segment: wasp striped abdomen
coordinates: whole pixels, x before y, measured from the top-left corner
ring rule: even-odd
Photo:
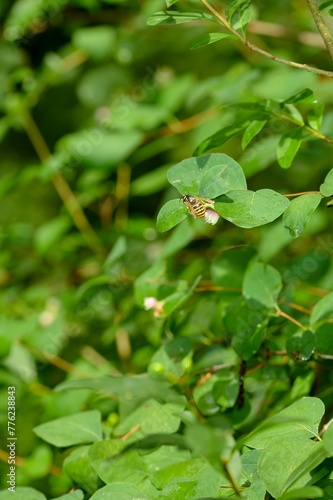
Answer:
[[[206,212],[206,208],[205,206],[198,197],[190,195],[183,195],[182,199],[184,203],[188,208],[190,212],[194,218],[197,217],[204,219],[205,217]]]

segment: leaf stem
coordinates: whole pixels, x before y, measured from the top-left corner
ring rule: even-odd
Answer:
[[[308,330],[307,329],[307,328],[295,319],[280,309],[278,308],[276,311],[277,315],[283,317],[296,325],[304,331]]]
[[[332,60],[333,60],[333,40],[328,27],[325,22],[319,10],[315,0],[306,0],[314,20],[321,35],[328,51]]]
[[[254,44],[250,42],[246,39],[236,30],[229,24],[225,17],[216,10],[213,6],[209,4],[207,0],[201,0],[202,4],[220,21],[226,29],[232,33],[249,49],[277,62],[290,66],[306,70],[306,71],[325,76],[333,79],[333,72],[324,70],[317,68],[312,67],[306,64],[303,64],[292,61],[278,57],[262,49]]]
[[[63,202],[74,223],[85,239],[90,248],[97,254],[103,254],[104,250],[97,236],[85,215],[76,197],[64,177],[58,171],[54,171],[51,178],[55,188]],[[28,110],[25,110],[23,117],[23,123],[27,134],[41,162],[44,163],[51,157],[51,153],[45,141],[32,116]]]
[[[288,194],[284,194],[285,197],[294,197],[303,195],[312,194],[321,194],[320,191],[309,191],[305,192],[301,192]]]

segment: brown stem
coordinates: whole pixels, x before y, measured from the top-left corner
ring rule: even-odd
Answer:
[[[224,16],[221,15],[214,7],[209,4],[207,0],[200,0],[212,14],[223,24],[226,29],[232,33],[247,47],[251,50],[260,54],[270,59],[283,64],[294,67],[306,70],[306,71],[325,76],[333,79],[333,72],[328,71],[317,68],[312,67],[306,64],[302,64],[292,61],[281,58],[274,55],[260,48],[247,40],[236,30],[228,23]]]
[[[315,0],[306,0],[314,20],[321,35],[327,48],[327,49],[333,61],[333,40],[329,30],[319,10]]]
[[[307,328],[295,319],[280,309],[277,309],[276,314],[282,317],[283,317],[296,325],[304,331],[308,330],[307,329]]]
[[[73,220],[75,225],[82,234],[90,248],[97,254],[101,254],[105,253],[101,244],[83,211],[77,199],[64,177],[57,171],[52,174],[52,180],[55,187],[66,208]],[[44,139],[30,113],[29,113],[27,109],[23,117],[26,132],[32,143],[41,162],[45,163],[51,156],[50,151]]]

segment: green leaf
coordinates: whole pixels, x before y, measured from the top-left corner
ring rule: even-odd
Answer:
[[[71,226],[72,226],[72,222],[68,215],[64,214],[56,217],[47,222],[37,229],[35,233],[35,247],[37,251],[41,254],[45,254],[53,247],[57,245],[68,231]]]
[[[91,26],[78,29],[73,33],[73,42],[76,47],[80,49],[86,54],[96,61],[101,61],[105,59],[109,59],[116,50],[117,46],[116,43],[117,35],[115,29],[108,25],[100,25],[96,26]]]
[[[284,437],[278,436],[263,450],[258,462],[258,472],[269,493],[275,498],[280,496],[284,493],[291,487],[298,488],[306,486],[311,478],[310,472],[324,460],[327,456],[326,451],[322,442],[317,442],[307,439],[299,437]]]
[[[219,41],[226,38],[230,38],[238,40],[236,36],[228,33],[210,33],[199,37],[191,43],[190,49],[193,50],[200,48]]]
[[[180,0],[165,0],[166,2],[166,6],[169,7],[178,2]]]
[[[328,197],[333,195],[333,169],[331,169],[328,173],[325,178],[324,183],[321,184],[320,189],[321,194],[325,197]]]
[[[316,353],[319,357],[323,357],[325,360],[325,356],[328,356],[329,359],[331,359],[333,355],[333,338],[331,334],[332,330],[331,324],[325,324],[317,328],[315,332],[315,345]]]
[[[288,338],[286,344],[286,348],[290,357],[295,360],[299,359],[303,361],[309,359],[312,355],[314,351],[315,345],[315,338],[313,333],[308,330],[307,331],[296,333]]]
[[[332,423],[331,423],[323,435],[323,442],[327,452],[328,456],[332,457],[333,455],[333,427]]]
[[[227,13],[227,19],[234,29],[238,30],[245,37],[245,32],[248,25],[251,19],[251,4],[250,0],[231,0],[228,2]]]
[[[248,126],[250,120],[242,120],[231,125],[226,127],[201,142],[194,152],[194,155],[200,155],[208,150],[222,146],[224,144],[234,137],[242,133],[244,129]]]
[[[333,317],[333,292],[330,292],[317,302],[313,308],[312,311],[309,322],[311,326],[315,325],[320,321],[324,319]]]
[[[56,419],[40,425],[34,428],[35,434],[49,443],[58,447],[66,447],[86,443],[92,443],[102,439],[101,420],[100,411],[92,410]]]
[[[89,450],[89,458],[91,465],[98,475],[106,484],[110,483],[123,482],[130,483],[134,485],[139,485],[146,475],[145,465],[138,451],[132,450],[122,453],[127,443],[119,439],[111,439],[101,441],[92,445]]]
[[[10,491],[8,490],[4,490],[0,491],[0,500],[13,500],[13,496],[16,500],[47,500],[44,494],[31,487],[19,487],[15,486],[15,492]]]
[[[276,500],[303,500],[306,498],[310,498],[312,499],[319,498],[323,497],[323,491],[319,488],[315,486],[304,486],[306,487],[296,489],[296,490],[291,491],[284,494]]]
[[[231,190],[236,189],[246,189],[246,180],[241,166],[234,160],[225,154],[215,153],[186,159],[170,168],[168,172],[168,180],[182,195],[187,194],[211,198],[214,198]]]
[[[307,121],[310,126],[311,127],[315,130],[319,132],[320,131],[323,117],[324,107],[323,105],[317,105],[317,106],[309,110],[307,117]]]
[[[242,149],[244,150],[254,137],[258,134],[259,134],[267,122],[266,118],[265,120],[255,120],[250,123],[247,127],[243,135],[242,142]]]
[[[298,127],[289,131],[282,135],[277,150],[277,159],[279,163],[282,168],[289,168],[301,144],[302,138],[302,128]]]
[[[72,480],[74,483],[79,485],[90,494],[94,493],[98,488],[99,484],[99,480],[98,476],[96,472],[93,468],[88,457],[88,452],[91,446],[82,446],[73,450],[70,455],[66,457],[63,464],[64,470]]]
[[[252,328],[250,332],[247,330],[239,330],[237,334],[233,336],[232,341],[232,346],[235,351],[241,359],[246,361],[250,359],[259,349],[265,336],[267,329],[267,320],[262,324],[260,324],[253,328]],[[246,325],[246,318],[245,323]]]
[[[157,489],[161,490],[165,488],[172,483],[179,480],[184,479],[189,479],[196,475],[203,467],[207,467],[207,461],[203,459],[192,459],[179,463],[173,464],[166,467],[161,470],[158,470],[151,475],[151,480],[154,485]]]
[[[141,133],[136,130],[125,131],[121,132],[109,132],[102,128],[97,127],[84,130],[62,137],[57,144],[57,149],[66,153],[67,157],[79,162],[86,168],[101,169],[108,171],[112,171],[134,151],[139,145],[143,137]]]
[[[127,483],[123,482],[115,482],[115,483],[107,485],[101,488],[90,497],[90,500],[104,500],[114,498],[118,500],[150,500],[142,491],[132,484]]]
[[[303,89],[295,94],[284,101],[283,100],[283,104],[294,104],[299,102],[312,103],[316,103],[317,101],[311,89]]]
[[[250,228],[263,225],[273,221],[281,215],[286,210],[290,203],[288,199],[275,191],[268,189],[263,189],[255,192],[244,190],[234,190],[225,195],[221,196],[215,200],[214,209],[223,217],[237,226],[245,228]]]
[[[175,199],[167,202],[161,209],[158,214],[157,218],[156,227],[159,232],[163,232],[167,231],[178,224],[186,218],[188,214],[188,209],[180,199]]]
[[[317,194],[308,194],[300,196],[292,200],[289,206],[285,211],[283,215],[283,219],[284,225],[289,230],[290,234],[294,237],[298,237],[303,231],[311,215],[316,209],[320,203],[322,197],[319,193]]]
[[[147,400],[140,406],[123,420],[121,422],[117,427],[116,430],[117,435],[122,435],[127,433],[136,425],[140,424],[140,430],[145,435],[162,433],[167,434],[171,434],[176,433],[181,423],[180,416],[185,407],[186,401],[185,397],[183,395],[178,403],[170,403],[160,404],[157,400],[152,398]]]
[[[268,446],[271,441],[276,439],[277,434],[280,438],[290,439],[295,437],[311,439],[318,434],[318,426],[324,414],[325,410],[324,404],[320,399],[312,397],[306,397],[299,400],[273,416],[267,419],[262,423],[253,431],[248,434],[243,440],[244,444],[252,448],[257,448],[262,449]]]
[[[273,308],[277,307],[277,298],[282,288],[282,281],[280,273],[270,265],[257,262],[250,264],[244,276],[243,285],[243,294],[246,299],[252,299],[262,304],[268,308]]]
[[[159,12],[152,15],[147,21],[147,25],[153,26],[163,24],[169,25],[186,23],[187,22],[202,20],[207,20],[217,22],[216,18],[208,14],[199,12],[189,12],[167,11]]]

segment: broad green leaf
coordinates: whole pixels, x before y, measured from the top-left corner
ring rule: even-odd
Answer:
[[[47,500],[44,494],[31,487],[21,487],[15,486],[15,491],[5,490],[0,491],[0,500],[14,500],[12,499],[19,500]],[[10,485],[7,486],[10,487]]]
[[[68,157],[88,168],[112,171],[134,151],[140,145],[143,135],[136,130],[120,132],[110,132],[98,127],[84,130],[62,137],[57,144],[57,151],[65,152]]]
[[[199,192],[200,196],[208,198],[208,197],[215,198],[220,195],[228,192],[234,189],[238,189],[242,185],[246,190],[246,181],[243,173],[239,166],[236,167],[228,165],[216,165],[203,174],[200,184]]]
[[[78,29],[74,31],[73,38],[73,42],[76,47],[81,50],[95,61],[99,61],[110,58],[116,51],[117,47],[116,43],[117,37],[116,30],[109,25],[99,25],[97,26],[91,26]]]
[[[225,418],[218,416],[220,417],[215,417],[210,420],[211,425],[204,423],[194,423],[187,426],[185,430],[185,439],[188,444],[195,453],[208,459],[211,464],[218,470],[221,470],[221,459],[227,462],[231,460],[234,450],[235,443],[230,429],[230,425]],[[201,439],[197,439],[199,435]]]
[[[65,214],[63,214],[51,219],[36,230],[35,235],[35,242],[34,242],[36,250],[41,254],[44,254],[50,250],[50,249],[58,244],[68,231],[72,225],[72,220]]]
[[[217,22],[215,17],[205,13],[199,12],[189,12],[167,11],[159,12],[152,15],[147,21],[147,25],[153,26],[163,24],[180,24],[193,21],[203,20],[207,20]]]
[[[328,456],[332,457],[333,455],[333,427],[332,423],[331,423],[323,435],[323,442],[327,452]]]
[[[231,34],[227,33],[209,33],[209,34],[201,36],[192,42],[190,49],[193,50],[200,48],[219,41],[226,38],[230,38],[238,40],[237,39],[237,37]]]
[[[312,397],[306,397],[299,400],[273,416],[267,419],[251,432],[242,440],[244,444],[252,448],[263,449],[276,438],[277,434],[281,439],[286,437],[286,441],[290,438],[295,437],[313,439],[318,433],[318,426],[324,414],[325,408],[323,403],[320,399]]]
[[[265,120],[255,120],[253,121],[249,124],[244,132],[242,139],[242,149],[244,150],[254,137],[260,132],[267,122],[266,118]]]
[[[315,130],[319,132],[320,131],[323,117],[324,107],[323,105],[318,105],[312,109],[309,110],[307,117],[308,124]]]
[[[245,228],[250,228],[263,225],[273,221],[283,213],[289,205],[289,200],[280,194],[270,189],[263,189],[255,192],[246,190],[234,190],[229,192],[225,195],[223,195],[216,199],[214,209],[223,217],[237,226]]]
[[[325,359],[325,355],[332,359],[333,353],[333,346],[332,327],[332,323],[328,323],[321,326],[315,330],[315,349],[318,356],[322,355]]]
[[[298,197],[292,200],[289,206],[285,211],[283,215],[283,219],[284,225],[289,230],[290,234],[294,237],[298,237],[303,231],[311,215],[317,208],[322,198],[323,197],[319,194],[306,194]]]
[[[306,498],[310,498],[312,499],[319,498],[323,497],[323,491],[319,488],[315,486],[304,486],[306,487],[296,489],[291,491],[284,494],[276,500],[303,500]]]
[[[102,439],[101,418],[99,411],[92,410],[56,419],[40,425],[34,428],[34,431],[36,435],[52,445],[59,447],[66,447],[86,443],[92,443]]]
[[[150,364],[148,368],[154,366],[154,363],[159,363],[163,368],[163,374],[166,379],[175,377],[178,378],[185,373],[185,367],[182,361],[192,355],[192,343],[187,337],[181,337],[173,340],[165,345],[161,346],[153,355],[150,361]]]
[[[75,491],[71,491],[71,492],[60,496],[53,499],[51,500],[84,500],[84,493],[82,490],[76,489]]]
[[[101,479],[107,484],[109,483],[122,482],[130,483],[134,485],[139,485],[146,475],[145,465],[138,451],[132,450],[122,453],[126,445],[125,441],[118,439],[110,439],[95,443],[90,447],[88,455],[91,465]]]
[[[161,209],[158,214],[157,218],[156,227],[159,232],[163,232],[167,231],[178,224],[186,218],[188,214],[188,209],[180,199],[175,199],[167,202]]]
[[[314,334],[308,330],[307,331],[296,333],[288,338],[286,343],[286,347],[289,355],[292,359],[305,361],[311,357],[314,351],[315,345],[315,341]]]
[[[178,2],[180,0],[165,0],[166,2],[166,6],[169,7]]]
[[[177,432],[180,424],[180,414],[184,409],[186,402],[185,397],[183,397],[180,403],[169,403],[161,404],[155,399],[151,398],[146,401],[119,424],[116,429],[117,435],[124,435],[137,425],[140,425],[140,430],[144,435],[153,434],[171,434]]]
[[[285,104],[294,104],[299,102],[312,103],[316,103],[317,101],[311,89],[303,89],[287,99],[282,103]]]
[[[228,2],[227,13],[227,18],[232,27],[238,31],[244,36],[245,36],[246,29],[251,19],[251,4],[250,0],[231,0]]]
[[[264,324],[259,325],[252,329],[249,335],[245,330],[240,330],[237,334],[233,336],[231,344],[235,351],[240,357],[242,359],[246,361],[252,357],[259,349],[265,336],[267,329],[267,321],[265,321]]]
[[[331,169],[328,173],[325,178],[324,183],[321,184],[320,189],[321,194],[325,197],[328,197],[333,195],[333,169]]]
[[[99,484],[99,480],[98,476],[96,472],[93,468],[88,457],[88,452],[91,446],[82,446],[73,450],[65,459],[63,464],[64,470],[74,483],[79,485],[90,494],[94,493],[98,488]]]
[[[277,298],[282,288],[282,279],[280,274],[276,269],[269,265],[258,262],[250,264],[244,275],[243,286],[243,294],[246,299],[253,299],[268,308],[273,308],[277,307]]]
[[[291,436],[285,437],[279,436],[272,440],[264,450],[260,456],[258,463],[258,472],[269,493],[275,498],[282,495],[290,488],[298,488],[306,486],[311,478],[310,472],[322,462],[326,458],[327,454],[324,446],[322,442],[316,442],[303,437]]]
[[[282,168],[288,168],[290,167],[297,152],[301,144],[302,138],[302,128],[298,127],[287,132],[281,137],[277,150],[277,159],[279,163]]]
[[[227,142],[234,137],[242,133],[249,123],[248,119],[235,123],[222,129],[206,139],[200,143],[198,147],[194,150],[194,156],[202,154],[208,150],[216,148],[221,146]]]
[[[157,471],[165,469],[167,467],[187,461],[191,459],[191,454],[189,450],[181,449],[174,446],[168,445],[160,445],[158,448],[150,453],[144,455],[143,458],[147,471],[149,475]]]
[[[161,490],[169,485],[174,482],[183,479],[189,479],[196,475],[203,467],[207,467],[208,464],[206,460],[202,459],[190,459],[183,462],[170,465],[166,467],[161,470],[158,470],[151,475],[151,480],[155,487]]]
[[[311,326],[315,325],[320,321],[324,319],[333,317],[333,292],[330,292],[318,301],[313,308],[312,311],[309,322]]]
[[[225,154],[215,153],[186,159],[170,168],[168,172],[168,181],[182,194],[189,194],[209,198],[213,198],[234,189],[246,189],[246,180],[241,167],[235,160]]]
[[[143,492],[134,485],[127,482],[115,482],[115,483],[107,485],[101,488],[93,494],[90,498],[90,500],[105,500],[109,499],[124,500],[150,500]]]

